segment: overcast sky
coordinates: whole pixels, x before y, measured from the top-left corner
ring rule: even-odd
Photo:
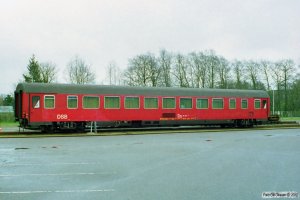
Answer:
[[[41,0],[0,0],[0,94],[12,93],[17,82],[22,79],[22,74],[26,72],[29,58],[34,54],[39,62],[46,62],[50,61],[56,64],[59,71],[59,81],[64,82],[63,73],[65,68],[70,59],[77,55],[85,60],[97,74],[97,83],[103,82],[106,67],[111,61],[115,61],[120,68],[126,68],[129,58],[142,53],[150,52],[158,55],[160,49],[164,48],[169,51],[184,53],[212,49],[229,60],[238,59],[266,59],[274,61],[285,58],[292,58],[298,65],[300,61],[300,0],[174,0]]]

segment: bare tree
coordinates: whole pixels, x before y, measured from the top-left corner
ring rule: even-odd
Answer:
[[[121,71],[119,67],[117,66],[116,62],[112,61],[111,61],[107,67],[107,74],[110,86],[111,85],[120,85],[121,81]]]
[[[160,81],[161,79],[161,85],[167,87],[171,87],[172,82],[171,80],[171,76],[172,58],[172,54],[167,52],[167,51],[163,49],[163,50],[160,51],[160,58],[159,56],[158,61],[159,67],[161,71]]]
[[[272,71],[271,75],[276,86],[276,93],[275,104],[275,108],[277,111],[281,111],[281,95],[283,75],[282,76],[281,66],[279,62],[276,62],[272,67]]]
[[[293,79],[293,74],[295,71],[295,63],[290,59],[285,59],[287,60],[282,60],[276,63],[278,64],[281,69],[282,73],[282,83],[284,90],[284,111],[287,112],[288,110],[289,104],[288,95],[288,91],[289,87],[292,83]]]
[[[128,84],[126,85],[137,86],[149,86],[156,87],[158,83],[158,81],[160,74],[160,69],[155,57],[151,54],[149,53],[147,54],[139,55],[129,60],[129,66],[127,70],[125,71],[124,75],[126,80],[124,81]]]
[[[90,66],[85,63],[85,61],[77,56],[69,62],[67,66],[68,78],[70,83],[81,84],[95,83],[95,73],[91,70]]]
[[[236,60],[231,64],[232,68],[233,72],[234,72],[235,80],[235,88],[239,89],[243,89],[243,81],[244,67],[243,62],[238,60]]]
[[[154,56],[150,56],[149,59],[148,63],[149,67],[149,71],[151,83],[152,87],[157,87],[158,85],[158,81],[161,73],[161,69],[158,64],[156,58]]]
[[[217,69],[217,73],[219,76],[219,88],[223,88],[224,89],[228,88],[229,76],[230,69],[228,61],[224,58],[220,56],[219,55],[218,60],[219,65]]]
[[[204,59],[205,67],[207,68],[208,72],[208,87],[211,88],[215,88],[216,79],[216,75],[217,67],[219,66],[219,62],[218,58],[213,50],[209,50],[204,52]]]
[[[47,83],[51,83],[55,81],[56,79],[57,72],[56,67],[56,65],[54,63],[50,62],[44,62],[46,63],[42,63],[40,64],[40,68],[41,78],[42,82]]]
[[[207,76],[207,69],[205,63],[205,56],[202,52],[196,53],[197,52],[194,52],[190,53],[190,63],[193,73],[193,83],[194,87],[199,88],[204,88],[206,84]]]
[[[262,60],[260,64],[263,71],[264,79],[266,83],[266,86],[268,87],[266,87],[268,91],[271,89],[270,80],[270,72],[272,68],[272,64],[274,63],[271,62],[266,60]]]
[[[259,78],[260,68],[260,64],[256,62],[251,60],[251,61],[246,62],[246,66],[245,64],[247,74],[251,81],[252,85],[252,89],[256,89],[260,88],[258,86]]]
[[[187,62],[185,58],[182,54],[178,54],[175,56],[175,60],[174,71],[173,73],[177,82],[179,87],[190,87],[189,80],[190,80],[188,76],[188,66]]]

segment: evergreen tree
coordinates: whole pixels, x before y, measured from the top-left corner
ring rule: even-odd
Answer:
[[[30,58],[29,63],[27,67],[28,71],[28,74],[23,74],[24,80],[26,82],[42,82],[41,75],[41,70],[39,64],[34,55]]]
[[[11,95],[7,95],[4,99],[3,101],[3,105],[6,106],[13,106],[14,104],[14,99]]]

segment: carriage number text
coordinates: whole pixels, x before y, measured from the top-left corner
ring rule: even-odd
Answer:
[[[66,114],[57,114],[57,119],[64,119],[62,120],[67,119],[68,119],[68,115]]]

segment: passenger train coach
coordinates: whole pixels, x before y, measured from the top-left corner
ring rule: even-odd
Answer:
[[[15,118],[19,122],[21,127],[29,129],[40,129],[43,131],[51,131],[68,129],[72,129],[82,131],[92,122],[96,122],[98,127],[125,127],[164,126],[199,125],[214,125],[238,127],[252,126],[255,124],[268,120],[270,103],[269,95],[265,91],[259,90],[206,89],[184,88],[131,87],[123,86],[78,85],[72,84],[19,83],[15,92]]]

